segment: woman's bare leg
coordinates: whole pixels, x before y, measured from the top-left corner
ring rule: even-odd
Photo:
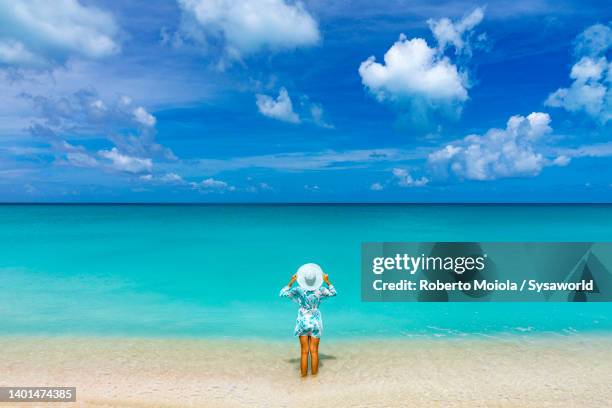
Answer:
[[[308,368],[309,341],[309,336],[299,336],[300,345],[301,349],[301,361],[300,368],[302,377],[307,376]]]
[[[318,371],[318,364],[319,360],[318,355],[318,348],[320,340],[320,338],[312,337],[310,339],[310,343],[311,365],[311,373],[312,375],[316,375]]]

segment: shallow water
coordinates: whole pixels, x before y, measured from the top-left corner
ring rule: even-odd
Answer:
[[[299,265],[308,261],[322,264],[340,293],[322,305],[327,337],[338,339],[360,336],[492,336],[549,332],[562,335],[597,331],[612,332],[612,304],[522,303],[385,304],[360,302],[360,242],[377,241],[612,241],[612,205],[501,206],[463,205],[44,205],[0,205],[0,315],[4,334],[68,334],[174,336],[291,337],[296,310],[295,305],[278,297],[278,292]]]

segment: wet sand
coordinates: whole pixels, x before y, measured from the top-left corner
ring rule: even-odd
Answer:
[[[300,378],[297,342],[264,342],[260,340],[193,340],[177,339],[0,337],[2,356],[0,386],[77,386],[77,403],[32,404],[28,403],[4,404],[0,406],[31,407],[218,407],[477,407],[585,407],[612,406],[612,336],[580,336],[520,337],[502,339],[429,339],[346,341],[322,341],[320,374],[316,377]]]

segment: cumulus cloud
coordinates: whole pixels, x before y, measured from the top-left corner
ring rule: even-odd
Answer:
[[[256,104],[261,114],[274,119],[291,123],[300,123],[300,118],[294,111],[292,102],[286,89],[281,87],[277,98],[262,94],[256,94]]]
[[[139,106],[133,112],[134,117],[136,121],[145,126],[151,127],[155,126],[156,122],[156,118],[148,112],[143,107]]]
[[[313,185],[306,184],[302,187],[304,187],[304,190],[312,192],[318,192],[320,191],[320,187],[319,186],[315,184]]]
[[[384,64],[377,63],[375,57],[370,57],[360,65],[359,70],[363,83],[376,97],[380,101],[390,100],[395,101],[420,97],[434,104],[443,104],[465,101],[468,97],[465,80],[460,74],[456,66],[452,64],[447,57],[440,56],[435,48],[430,48],[425,40],[418,38],[409,40],[402,34],[399,40],[384,54]]]
[[[423,176],[419,178],[415,178],[406,168],[397,167],[392,169],[391,173],[391,177],[383,183],[379,182],[375,182],[370,185],[370,191],[381,191],[385,189],[385,186],[394,185],[401,187],[422,187],[428,184],[430,181],[427,177]]]
[[[143,107],[134,104],[131,98],[124,95],[112,100],[102,100],[94,89],[83,89],[71,94],[54,97],[23,94],[23,98],[31,101],[37,116],[30,128],[30,132],[50,138],[58,138],[64,135],[78,133],[82,138],[93,137],[103,134],[122,152],[130,156],[143,157],[157,157],[169,160],[177,159],[171,150],[155,142],[155,130],[156,118]],[[135,134],[125,134],[117,130],[133,129]]]
[[[554,153],[559,156],[555,160],[555,164],[559,166],[567,166],[573,159],[590,158],[608,158],[612,157],[612,142],[590,144],[574,147],[557,147],[553,149]]]
[[[596,56],[601,55],[609,49],[612,43],[612,31],[609,26],[601,24],[596,24],[587,28],[587,29],[577,36],[574,46],[576,55]]]
[[[432,113],[441,112],[448,115],[455,116],[460,113],[463,105],[468,99],[469,80],[466,70],[460,67],[443,53],[450,43],[455,47],[457,53],[463,52],[467,47],[466,38],[471,35],[471,31],[482,19],[484,15],[482,9],[478,8],[472,13],[456,23],[448,19],[430,20],[429,24],[438,43],[437,46],[430,46],[425,39],[419,38],[408,39],[403,33],[384,55],[382,63],[378,62],[373,55],[360,64],[359,71],[364,87],[380,102],[388,102],[401,109],[409,112],[414,122],[426,122]]]
[[[83,151],[77,151],[75,152],[67,152],[66,157],[67,161],[72,165],[78,167],[97,167],[99,164],[97,160],[89,154]]]
[[[471,53],[469,40],[473,33],[473,29],[484,19],[484,10],[479,7],[458,21],[454,22],[450,18],[430,19],[427,22],[433,35],[437,41],[439,50],[443,51],[450,45],[454,46],[457,54],[462,53]]]
[[[180,184],[184,183],[184,179],[179,175],[171,172],[172,173],[167,173],[161,176],[160,180],[165,183],[173,183]]]
[[[397,183],[401,187],[420,187],[425,185],[429,183],[429,179],[425,177],[422,177],[418,179],[413,178],[407,169],[399,168],[392,169],[392,174]]]
[[[25,47],[23,43],[10,39],[5,40],[0,40],[0,62],[12,66],[41,66],[45,64],[45,60],[42,58],[34,54]]]
[[[505,129],[491,129],[483,135],[470,135],[459,141],[448,145],[431,153],[428,157],[428,165],[433,174],[439,177],[445,178],[452,174],[464,179],[481,180],[492,180],[500,178],[538,175],[544,167],[553,165],[562,166],[569,164],[569,159],[566,155],[550,158],[543,154],[541,148],[545,143],[544,137],[552,132],[550,125],[550,117],[547,113],[535,112],[525,117],[520,115],[512,116],[508,121]]]
[[[58,131],[76,130],[83,131],[95,131],[106,130],[110,127],[131,127],[136,126],[153,127],[156,123],[156,118],[152,115],[142,106],[135,106],[130,98],[124,95],[111,100],[103,100],[93,88],[81,89],[73,93],[53,96],[21,94],[22,98],[31,101],[38,120]]]
[[[203,187],[206,188],[224,189],[228,187],[228,185],[226,182],[214,179],[215,178],[208,178],[204,180],[199,184]]]
[[[322,105],[317,103],[311,102],[307,95],[301,95],[296,107],[293,103],[286,89],[281,87],[277,98],[262,94],[256,94],[256,104],[260,113],[265,116],[275,119],[295,124],[300,123],[310,123],[323,128],[332,129],[335,127],[326,120],[325,113]]]
[[[384,189],[383,185],[379,182],[374,182],[376,183],[372,183],[370,187],[370,190],[375,191],[382,191]]]
[[[260,182],[255,185],[251,185],[246,187],[245,191],[249,192],[250,193],[256,193],[268,191],[274,191],[274,188],[267,183],[265,182]]]
[[[72,56],[78,56],[92,59],[105,57],[118,52],[120,48],[117,38],[119,30],[113,18],[110,14],[95,7],[81,4],[76,0],[59,0],[51,2],[36,0],[0,1],[0,64],[21,67],[44,67],[54,63],[62,63]]]
[[[232,58],[239,58],[265,50],[283,50],[314,45],[320,40],[320,35],[317,22],[305,9],[301,2],[287,2],[283,0],[244,0],[240,1],[226,0],[177,0],[184,14],[183,30],[186,35],[197,41],[217,42],[221,41],[224,45],[227,55]]]
[[[143,158],[130,156],[120,153],[116,147],[114,147],[110,150],[102,150],[97,153],[104,158],[110,160],[112,167],[118,170],[133,173],[141,173],[147,171],[152,171],[153,163],[150,158]]]
[[[328,129],[333,129],[335,126],[327,122],[324,117],[324,111],[323,107],[319,104],[314,103],[310,105],[310,113],[313,123],[320,127]]]
[[[179,174],[172,172],[163,174],[159,175],[147,174],[140,176],[141,180],[154,183],[165,184],[170,184],[183,185],[187,183]]]
[[[212,192],[210,191],[217,192],[234,191],[237,189],[231,185],[224,181],[210,177],[205,179],[200,182],[191,182],[190,184],[192,188],[202,191],[207,192]]]
[[[608,26],[597,24],[590,27],[578,36],[575,45],[575,52],[578,60],[571,68],[570,77],[574,82],[567,88],[560,88],[549,95],[545,102],[547,106],[562,108],[570,112],[583,112],[604,124],[612,118],[612,61],[608,60],[605,54],[612,46],[612,29]]]
[[[103,100],[92,88],[56,97],[22,94],[23,98],[31,102],[36,115],[29,128],[29,132],[33,137],[48,142],[56,157],[57,164],[68,165],[79,167],[96,167],[130,173],[138,173],[149,172],[153,166],[153,160],[164,161],[176,160],[173,152],[155,141],[155,129],[156,119],[142,106],[134,105],[132,99],[127,96],[120,96],[113,100]],[[103,138],[112,143],[110,148],[92,151],[68,142],[68,140],[81,139],[98,139]]]
[[[55,151],[64,153],[63,158],[67,164],[77,167],[93,168],[99,166],[98,160],[83,147],[73,145],[65,141],[61,141],[59,142],[53,142]]]

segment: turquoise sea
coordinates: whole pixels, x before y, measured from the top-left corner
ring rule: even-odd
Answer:
[[[551,333],[562,335],[612,331],[612,303],[365,303],[360,301],[360,242],[382,241],[612,241],[612,206],[608,205],[0,205],[0,326],[3,334],[146,336],[200,336],[257,337],[291,339],[297,306],[277,294],[302,262],[317,262],[325,268],[340,294],[322,305],[326,339],[343,339],[361,336],[494,336]]]

